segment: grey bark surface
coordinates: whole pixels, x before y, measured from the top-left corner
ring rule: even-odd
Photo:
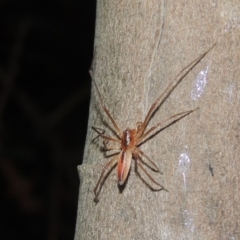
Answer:
[[[97,135],[90,127],[95,126],[105,129],[107,135],[114,135],[111,130],[113,126],[100,106],[99,99],[94,88],[92,92],[87,139],[83,163],[78,169],[80,178],[80,188],[75,240],[96,239],[132,240],[145,239],[240,239],[240,206],[239,202],[240,192],[240,142],[239,138],[240,122],[239,110],[240,100],[240,64],[240,4],[238,0],[222,1],[162,1],[158,0],[144,1],[122,1],[98,0],[96,21],[94,75],[108,109],[121,129],[134,128],[136,123],[143,120],[154,100],[160,95],[181,69],[211,47],[217,41],[216,46],[181,82],[151,119],[149,127],[174,114],[199,107],[198,110],[171,126],[165,129],[141,146],[142,150],[154,161],[165,175],[161,175],[148,170],[157,181],[164,185],[169,191],[152,192],[135,172],[133,164],[125,189],[120,193],[117,184],[116,168],[110,173],[103,186],[99,197],[100,201],[97,205],[93,202],[94,197],[93,190],[105,165],[110,159],[101,152],[102,140],[90,141]],[[146,176],[139,169],[139,174],[147,180]],[[160,45],[156,48],[161,33],[162,35]]]

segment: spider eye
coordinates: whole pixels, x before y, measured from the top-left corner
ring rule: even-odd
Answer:
[[[129,129],[128,128],[124,131],[122,132],[125,134],[129,134]]]

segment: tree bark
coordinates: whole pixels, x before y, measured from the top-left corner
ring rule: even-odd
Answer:
[[[84,239],[132,239],[240,239],[240,206],[239,202],[240,190],[240,143],[239,137],[240,123],[239,112],[240,96],[239,92],[240,68],[240,31],[240,2],[235,0],[225,1],[163,1],[165,0],[137,1],[120,0],[122,1],[98,0],[95,43],[94,75],[107,107],[121,129],[135,128],[136,122],[143,121],[151,105],[178,73],[183,68],[217,42],[213,50],[185,77],[151,119],[149,127],[174,114],[199,107],[199,109],[159,133],[141,146],[142,150],[154,161],[165,175],[161,175],[147,170],[155,179],[166,187],[169,191],[151,191],[140,177],[147,179],[143,172],[139,169],[139,175],[135,173],[133,165],[125,187],[121,193],[117,185],[116,168],[111,172],[104,183],[99,197],[101,201],[95,205],[93,190],[105,165],[111,159],[105,158],[101,150],[102,140],[91,141],[96,135],[91,126],[99,127],[106,130],[106,134],[114,136],[111,130],[113,127],[100,105],[96,90],[92,91],[87,139],[83,163],[78,169],[80,178],[80,188],[75,240]]]

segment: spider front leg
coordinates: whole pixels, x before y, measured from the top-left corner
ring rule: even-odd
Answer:
[[[182,112],[174,115],[166,119],[161,122],[160,122],[154,126],[150,128],[147,132],[142,134],[142,135],[138,140],[137,146],[138,145],[140,145],[147,136],[158,127],[162,125],[163,125],[161,129],[165,128],[174,123],[178,121],[191,113],[195,111],[200,108],[198,108],[191,110]]]
[[[116,133],[119,139],[121,139],[121,131],[117,124],[111,115],[109,111],[105,105],[101,94],[94,79],[92,70],[89,71],[89,72],[93,82],[97,91],[97,93],[99,97],[100,103],[105,113],[106,113],[113,125]]]
[[[117,164],[118,156],[118,155],[116,156],[107,163],[104,167],[102,171],[99,179],[95,188],[94,189],[95,198],[94,199],[94,200],[97,204],[99,201],[98,197],[102,186],[106,177],[107,177],[106,173],[108,173],[114,166],[115,165]]]
[[[200,61],[204,58],[207,54],[216,44],[216,42],[212,47],[205,52],[190,63],[179,72],[174,79],[167,87],[164,91],[155,101],[150,108],[142,124],[142,128],[139,134],[140,136],[144,133],[148,123],[156,110],[160,107],[167,98],[176,87],[185,77]]]

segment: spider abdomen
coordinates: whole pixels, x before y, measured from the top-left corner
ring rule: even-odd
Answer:
[[[118,178],[118,184],[121,185],[125,182],[129,172],[131,164],[132,156],[132,152],[128,150],[122,150],[119,155],[118,164],[117,172]]]

